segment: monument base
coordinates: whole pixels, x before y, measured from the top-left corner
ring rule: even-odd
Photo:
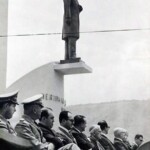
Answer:
[[[75,63],[80,62],[81,58],[79,57],[77,58],[73,58],[66,60],[60,60],[60,64],[73,63]]]
[[[86,62],[80,61],[79,62],[73,63],[68,63],[62,64],[56,63],[54,66],[54,70],[57,72],[61,73],[63,75],[79,74],[86,73],[91,73],[92,71],[92,69],[88,66],[84,63]]]

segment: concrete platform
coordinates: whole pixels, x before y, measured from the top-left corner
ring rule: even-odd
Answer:
[[[54,68],[55,71],[61,73],[63,75],[68,75],[79,74],[88,73],[92,73],[92,68],[90,68],[87,64],[86,66],[85,62],[81,61],[76,63],[71,63],[65,64],[55,63]]]

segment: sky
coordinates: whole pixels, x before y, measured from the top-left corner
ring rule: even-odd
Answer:
[[[80,34],[80,38],[77,42],[77,56],[82,58],[81,59],[94,70],[92,74],[73,75],[65,76],[65,98],[67,101],[67,105],[83,104],[88,103],[95,103],[120,100],[130,100],[134,99],[139,100],[145,100],[150,99],[150,38],[150,30],[137,30],[139,31],[105,32],[83,33]],[[150,0],[90,0],[79,0],[79,3],[83,6],[83,10],[80,15],[80,32],[109,30],[132,29],[143,29],[150,28]],[[64,41],[61,40],[61,34],[53,34],[51,35],[29,36],[14,36],[8,38],[8,49],[7,72],[7,86],[11,85],[14,82],[27,73],[40,66],[53,61],[58,61],[64,59]],[[8,34],[11,35],[26,34],[49,33],[61,33],[63,20],[63,0],[9,0]]]

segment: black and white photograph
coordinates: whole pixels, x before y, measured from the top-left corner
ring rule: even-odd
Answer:
[[[150,134],[149,130],[150,118],[150,14],[150,0],[144,0],[76,0],[0,0],[0,150],[150,150]]]

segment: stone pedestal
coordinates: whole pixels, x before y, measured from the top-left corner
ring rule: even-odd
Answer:
[[[57,64],[57,62],[54,66],[54,70],[57,72],[61,73],[63,75],[79,74],[87,73],[91,73],[92,71],[92,69],[88,66],[84,63],[86,62],[81,61],[76,63],[71,63],[65,64],[67,63],[63,64]]]

